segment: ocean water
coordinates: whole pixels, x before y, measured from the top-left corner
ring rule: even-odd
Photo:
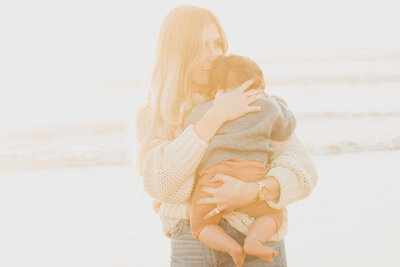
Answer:
[[[268,93],[284,98],[298,119],[296,133],[312,154],[337,154],[353,152],[380,151],[396,150],[400,148],[400,58],[400,48],[382,49],[323,51],[290,51],[285,53],[249,55],[259,63],[264,72]],[[19,82],[7,85],[6,95],[0,99],[1,124],[0,129],[0,171],[36,168],[118,164],[126,164],[134,159],[137,147],[134,126],[136,111],[144,103],[147,94],[144,79],[113,81],[100,81]]]

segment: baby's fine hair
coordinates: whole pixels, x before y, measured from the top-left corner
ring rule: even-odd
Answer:
[[[265,89],[265,83],[262,70],[252,59],[242,56],[232,54],[228,55],[223,55],[219,56],[214,60],[210,70],[209,85],[211,91],[211,95],[215,95],[217,91],[221,89],[224,90],[229,87],[229,75],[233,75],[233,77],[237,82],[241,84],[250,79],[254,78],[255,82],[246,90],[255,89]]]

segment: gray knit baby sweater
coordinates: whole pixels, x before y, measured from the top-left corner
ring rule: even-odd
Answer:
[[[228,122],[223,125],[212,139],[210,143],[207,151],[199,165],[197,172],[200,173],[204,170],[222,161],[238,158],[262,162],[268,165],[269,154],[273,152],[270,146],[270,140],[285,140],[289,138],[295,129],[296,121],[292,113],[287,107],[286,103],[283,99],[279,98],[268,97],[267,99],[263,98],[250,105],[252,106],[257,105],[261,107],[261,111],[249,113],[237,119]],[[196,124],[211,107],[214,99],[205,103],[197,105],[187,116],[185,120],[185,127],[191,124]]]

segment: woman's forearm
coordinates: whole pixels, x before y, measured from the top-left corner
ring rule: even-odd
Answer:
[[[189,199],[195,180],[195,171],[203,156],[206,151],[209,142],[223,123],[224,119],[212,108],[205,113],[195,126],[190,125],[174,140],[170,141],[153,139],[155,140],[142,141],[137,158],[137,167],[144,180],[144,186],[147,192],[154,198],[164,202],[173,203],[179,203],[187,201]],[[147,118],[142,110],[136,126],[141,129],[146,127]]]
[[[270,143],[274,150],[271,164],[271,168],[267,175],[275,177],[279,184],[280,188],[280,195],[278,199],[274,201],[267,201],[271,207],[277,209],[288,206],[292,203],[308,196],[313,190],[318,180],[318,176],[313,162],[306,148],[301,143],[294,134],[289,140],[282,142],[275,141]]]
[[[194,129],[198,136],[203,140],[208,143],[209,143],[214,136],[225,121],[225,120],[222,115],[223,114],[217,114],[211,107],[204,115],[194,126]]]
[[[187,153],[180,153],[172,154],[173,150],[166,150],[169,143],[165,142],[158,145],[139,154],[138,161],[138,165],[140,165],[140,171],[143,181],[144,187],[150,196],[162,202],[175,203],[181,203],[189,200],[193,186],[195,182],[195,177],[194,172],[199,161],[198,159],[194,160],[195,157],[200,158],[203,153],[200,150],[193,147],[193,151],[187,151]]]
[[[171,141],[158,139],[153,139],[147,140],[144,134],[138,134],[138,140],[140,144],[136,161],[137,169],[143,178],[145,189],[153,198],[163,202],[176,203],[181,203],[187,201],[190,197],[195,179],[195,171],[200,161],[207,149],[208,144],[203,141],[194,131],[193,126],[189,126],[174,140]],[[137,131],[143,131],[148,130],[149,112],[145,107],[138,113],[137,124]]]
[[[283,142],[274,141],[273,144],[275,149],[274,154],[275,156],[272,161],[272,168],[267,174],[265,178],[261,180],[265,185],[267,191],[265,200],[272,208],[279,209],[285,207],[290,204],[307,196],[311,193],[318,179],[316,171],[311,158],[307,151],[294,135],[290,140]],[[259,192],[258,184],[255,182],[249,182],[241,195],[245,198],[243,203],[247,204],[258,200]]]

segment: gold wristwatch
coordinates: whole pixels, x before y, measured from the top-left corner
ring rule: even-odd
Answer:
[[[266,184],[261,181],[258,181],[257,183],[258,187],[257,198],[258,201],[266,201],[269,193],[269,191],[266,185]]]

